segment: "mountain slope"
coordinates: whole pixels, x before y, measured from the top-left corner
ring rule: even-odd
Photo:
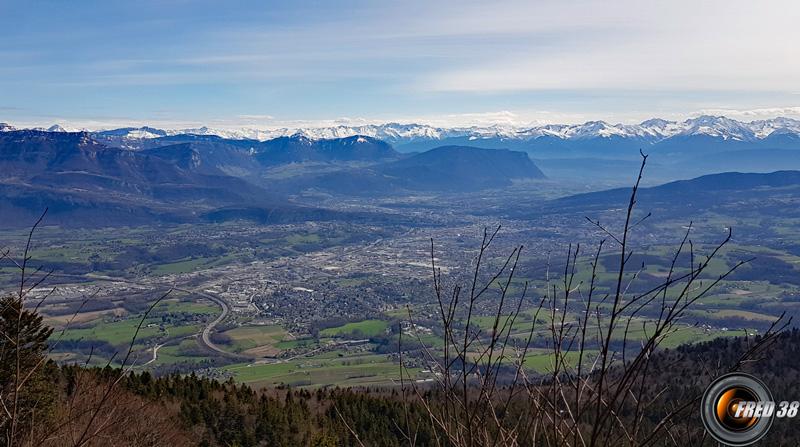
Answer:
[[[284,183],[282,187],[294,190],[303,189],[316,189],[337,193],[362,196],[391,195],[413,192],[465,192],[510,186],[514,179],[541,179],[545,176],[524,152],[490,149],[462,146],[445,146],[399,160],[362,168],[352,169],[316,175],[300,176]]]
[[[273,208],[292,207],[288,203],[241,179],[226,175],[216,170],[203,170],[196,152],[186,146],[140,151],[133,151],[108,147],[93,140],[88,133],[58,133],[34,131],[17,131],[0,133],[0,212],[6,218],[0,225],[25,225],[46,207],[50,208],[50,223],[70,225],[105,225],[147,223],[163,220],[176,221],[191,219],[199,212],[230,205],[245,203]]]
[[[525,153],[503,149],[488,149],[465,146],[443,146],[408,158],[385,165],[380,170],[385,175],[409,179],[412,184],[421,186],[426,185],[443,190],[476,190],[510,185],[512,179],[544,179],[544,175]]]
[[[674,217],[686,215],[691,216],[704,212],[718,211],[724,214],[742,216],[750,215],[759,216],[764,215],[790,217],[800,217],[800,171],[778,171],[770,173],[743,173],[731,172],[708,175],[688,180],[677,181],[658,186],[640,189],[638,195],[639,209],[658,210],[658,215]],[[590,211],[617,208],[626,203],[630,195],[630,187],[575,195],[551,201],[545,207],[546,212],[557,213],[586,212]]]
[[[399,156],[388,143],[373,138],[361,136],[353,136],[345,138],[314,140],[298,135],[288,137],[281,137],[261,143],[255,148],[255,158],[264,165],[268,166],[288,163],[309,162],[355,161],[375,162],[395,158]]]
[[[215,135],[177,134],[169,134],[165,131],[141,128],[126,134],[124,129],[96,133],[96,139],[111,146],[134,150],[152,149],[180,144],[188,145],[197,150],[200,157],[208,164],[219,165],[229,165],[254,169],[256,165],[265,166],[274,166],[293,163],[318,162],[347,162],[351,161],[371,163],[399,158],[399,154],[386,142],[375,138],[358,135],[340,138],[314,139],[298,134],[261,141],[253,139],[230,139]],[[153,137],[137,137],[146,131]]]

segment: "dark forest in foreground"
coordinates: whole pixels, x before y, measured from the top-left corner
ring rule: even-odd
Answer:
[[[417,433],[416,446],[437,445],[435,430],[431,425],[425,408],[415,398],[404,400],[399,389],[338,389],[296,390],[291,388],[258,390],[231,382],[220,382],[193,376],[172,375],[156,378],[147,373],[122,375],[119,369],[84,368],[79,366],[57,366],[48,362],[36,392],[38,398],[48,400],[49,412],[35,420],[31,438],[25,436],[10,445],[27,445],[43,432],[54,431],[41,445],[71,445],[92,414],[104,390],[116,383],[101,412],[90,425],[89,435],[81,445],[119,445],[300,446],[349,446],[353,445],[384,446],[410,445],[403,435],[407,417]],[[670,391],[660,395],[648,418],[656,421],[677,402],[699,392],[734,358],[738,357],[753,340],[725,339],[658,352],[645,385],[653,396],[668,385]],[[792,330],[781,335],[753,362],[746,364],[743,369],[762,378],[777,398],[796,399],[796,381],[800,374],[800,331]],[[704,438],[696,404],[691,406],[669,430],[681,445],[717,445]],[[790,420],[778,420],[761,445],[787,446],[800,436],[800,429]],[[432,388],[427,393],[433,403],[447,398]],[[69,415],[81,415],[71,424],[62,425]],[[667,445],[662,438],[651,445]],[[531,445],[531,440],[521,440],[520,445]],[[7,373],[9,364],[3,363],[3,371]],[[519,411],[513,404],[510,411]]]

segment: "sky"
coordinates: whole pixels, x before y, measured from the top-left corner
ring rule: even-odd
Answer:
[[[445,126],[501,124],[516,125],[583,122],[589,120],[632,123],[653,117],[681,119],[705,113],[746,120],[779,116],[800,117],[800,1],[786,0],[762,2],[733,0],[717,1],[444,1],[169,1],[33,1],[0,0],[0,121],[22,126],[58,124],[93,129],[146,124],[164,127],[247,127],[268,128],[392,122],[414,122]]]

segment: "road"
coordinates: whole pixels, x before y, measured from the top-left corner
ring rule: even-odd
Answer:
[[[363,339],[359,340],[352,340],[332,341],[324,345],[310,351],[304,352],[287,358],[277,359],[268,359],[258,360],[246,366],[251,366],[259,364],[277,364],[284,363],[303,357],[309,356],[323,350],[342,345],[353,344],[359,344],[368,343],[370,339]]]
[[[250,358],[233,353],[224,350],[210,340],[211,331],[227,317],[230,312],[230,309],[227,303],[222,299],[216,296],[201,290],[191,290],[173,287],[174,290],[195,294],[210,300],[219,305],[222,309],[221,314],[214,320],[208,323],[201,332],[200,342],[209,349],[217,352],[222,355],[229,357],[241,359],[244,358]]]
[[[226,351],[211,341],[210,338],[211,331],[227,317],[230,312],[228,304],[222,299],[203,290],[192,290],[178,287],[174,285],[166,284],[160,285],[174,290],[197,295],[210,300],[220,306],[222,311],[218,317],[206,325],[200,334],[200,342],[207,348],[227,357],[238,359],[245,359],[250,360],[251,358]],[[82,275],[58,274],[54,274],[51,276],[76,278],[112,282],[121,282],[141,286],[153,286],[153,284],[144,284],[123,278],[92,274]],[[147,364],[153,362],[156,358],[158,348],[154,348],[153,357]]]
[[[143,364],[143,366],[147,365],[156,361],[157,359],[157,355],[158,349],[162,347],[164,345],[162,344],[158,344],[153,347],[152,352],[152,359],[147,362]]]

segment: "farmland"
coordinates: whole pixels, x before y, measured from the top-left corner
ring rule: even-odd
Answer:
[[[505,198],[469,196],[469,203],[453,196],[448,214],[436,215],[432,225],[308,222],[299,224],[249,225],[238,223],[179,225],[86,230],[43,226],[31,250],[31,264],[54,269],[49,281],[55,290],[40,307],[47,323],[54,327],[54,358],[64,361],[118,362],[126,353],[138,328],[131,357],[137,369],[189,372],[261,385],[282,383],[303,386],[392,384],[399,374],[398,346],[405,350],[404,367],[419,381],[434,377],[428,356],[443,355],[440,309],[431,285],[431,239],[436,263],[448,287],[462,285],[455,325],[465,325],[468,288],[477,245],[489,214],[531,194],[512,189]],[[766,232],[761,218],[712,212],[700,213],[691,229],[691,247],[675,258],[675,251],[688,227],[681,217],[662,216],[646,219],[631,238],[632,253],[621,281],[629,297],[643,292],[698,263],[727,235],[728,223],[735,227],[734,237],[705,269],[701,279],[706,283],[717,281],[714,288],[691,304],[691,309],[662,342],[662,349],[723,337],[760,334],[780,313],[800,314],[800,253],[794,240],[800,240],[795,219],[773,217]],[[548,337],[552,329],[584,322],[589,283],[595,287],[590,314],[611,312],[611,303],[605,298],[615,290],[620,257],[617,246],[607,241],[595,264],[597,242],[608,236],[581,216],[555,213],[529,218],[502,217],[503,228],[486,256],[480,281],[502,265],[506,255],[518,245],[525,245],[497,319],[502,279],[496,280],[476,303],[469,321],[485,340],[493,330],[508,330],[510,343],[521,347],[531,335],[531,351],[524,364],[534,373],[546,373],[553,360],[548,357]],[[350,201],[346,206],[429,216],[435,199],[417,198],[400,204],[396,201]],[[575,290],[566,308],[558,303],[563,295],[564,254],[575,240],[581,243],[572,280]],[[658,301],[645,307],[626,331],[630,342],[644,339],[659,313]],[[24,232],[0,232],[0,240],[12,250],[21,250]],[[0,282],[9,286],[19,277],[11,264],[0,266]],[[600,210],[594,216],[614,223],[612,210]],[[622,347],[624,328],[616,328],[611,339]],[[151,303],[169,291],[166,297],[144,317]],[[664,298],[675,299],[680,288],[672,288]],[[511,325],[516,304],[521,311]],[[595,347],[587,346],[589,359]]]

